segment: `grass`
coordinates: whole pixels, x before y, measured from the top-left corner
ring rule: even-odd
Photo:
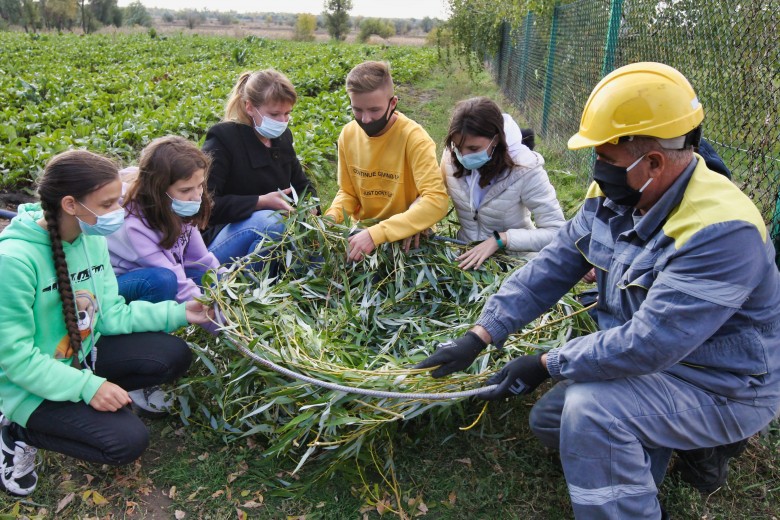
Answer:
[[[397,514],[399,501],[406,515],[438,519],[559,519],[573,516],[557,454],[545,450],[534,438],[526,422],[534,396],[490,405],[483,419],[470,431],[459,430],[474,421],[483,405],[475,400],[467,404],[465,415],[442,423],[429,424],[424,417],[390,431],[395,448],[393,468],[386,468],[385,475],[395,475],[399,498],[372,468],[347,466],[327,480],[317,481],[305,490],[286,488],[281,482],[300,483],[310,474],[307,466],[299,476],[289,475],[294,461],[263,457],[264,447],[258,439],[250,438],[227,444],[211,429],[194,426],[186,429],[176,417],[150,422],[152,444],[139,462],[120,469],[88,464],[50,452],[43,452],[38,490],[26,501],[0,495],[0,518],[174,518],[178,510],[186,518],[330,519],[377,518]],[[703,496],[673,478],[666,478],[659,497],[674,519],[776,519],[780,507],[780,429],[774,427],[766,437],[753,437],[746,453],[731,465],[732,470],[728,485],[710,496]],[[494,97],[505,110],[508,106],[485,74],[471,80],[456,67],[433,70],[430,76],[412,85],[399,85],[400,110],[424,125],[436,142],[440,153],[452,106],[462,98],[478,95]],[[551,176],[569,216],[586,189],[570,173],[556,170],[556,156],[541,145]],[[334,180],[321,182],[319,190],[326,205],[336,191]]]

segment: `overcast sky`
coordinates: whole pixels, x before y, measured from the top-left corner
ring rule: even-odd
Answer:
[[[157,7],[173,10],[188,9],[207,9],[215,11],[259,12],[285,12],[318,14],[324,10],[324,0],[169,0],[140,0],[147,7]],[[448,15],[448,0],[353,0],[353,8],[349,13],[354,16],[393,18],[423,18],[427,16],[433,18],[446,19]],[[126,6],[134,0],[118,0],[118,6]]]

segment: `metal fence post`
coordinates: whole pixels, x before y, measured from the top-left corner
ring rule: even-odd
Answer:
[[[556,2],[553,12],[549,45],[549,51],[546,70],[546,79],[543,100],[543,106],[541,126],[541,136],[546,135],[549,111],[551,102],[554,71],[556,43],[557,28],[558,22],[559,6]]]
[[[610,15],[606,38],[604,56],[601,75],[603,77],[614,69],[615,53],[617,46],[619,32],[622,15],[622,10],[623,0],[611,0]]]
[[[778,190],[773,217],[771,222],[770,231],[771,239],[773,240],[776,251],[776,264],[779,270],[780,268],[780,190]]]
[[[518,80],[518,102],[521,103],[525,101],[527,89],[526,86],[526,80],[528,67],[529,51],[531,43],[531,30],[533,18],[531,12],[529,12],[526,17],[524,27],[523,46],[521,52],[519,77]]]

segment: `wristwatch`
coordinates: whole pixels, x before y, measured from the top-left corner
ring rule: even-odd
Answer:
[[[498,245],[499,249],[505,249],[506,247],[500,236],[499,232],[494,230],[493,232],[493,236],[496,241]]]

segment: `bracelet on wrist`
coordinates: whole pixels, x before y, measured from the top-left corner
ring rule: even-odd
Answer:
[[[501,249],[502,250],[506,248],[506,244],[502,240],[498,231],[493,231],[493,236],[497,243],[500,250]]]

